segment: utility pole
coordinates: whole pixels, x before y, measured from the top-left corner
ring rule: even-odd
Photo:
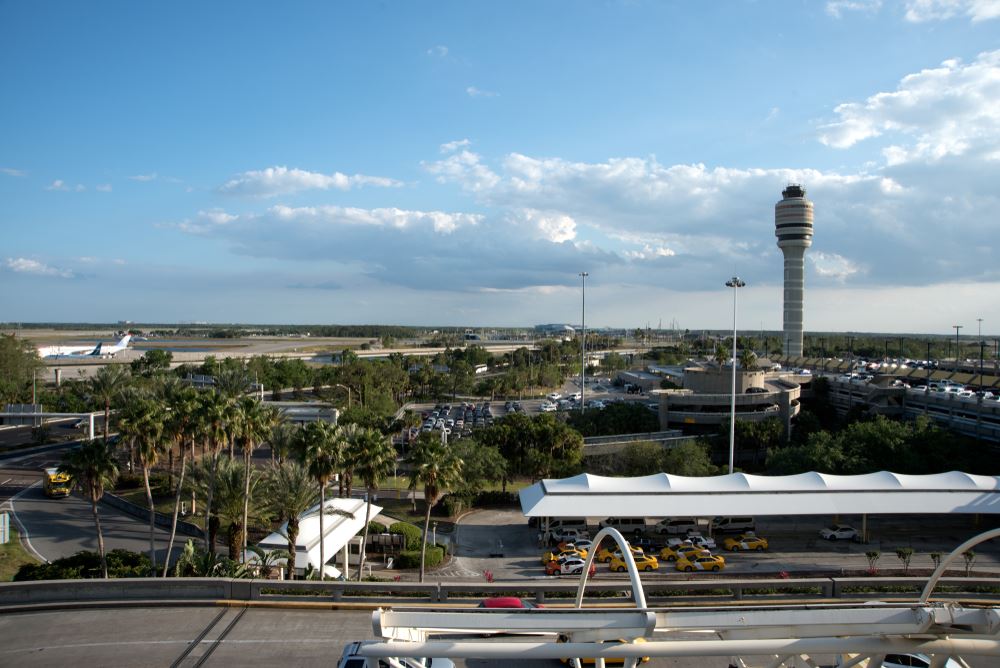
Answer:
[[[961,325],[953,325],[954,330],[955,328],[956,336],[955,362],[956,371],[958,371],[959,361],[959,356],[960,354],[959,349],[960,343],[959,334],[960,330],[965,326]]]
[[[590,273],[582,272],[580,274],[582,285],[582,302],[581,325],[582,332],[581,343],[581,375],[580,390],[581,394],[580,401],[580,405],[581,413],[585,411],[585,385],[586,349],[585,305],[585,282]]]

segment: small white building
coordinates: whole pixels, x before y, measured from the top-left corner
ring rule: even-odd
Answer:
[[[362,539],[357,535],[362,533],[365,525],[366,503],[364,499],[346,498],[327,498],[324,522],[325,537],[324,542],[326,562],[325,577],[338,578],[342,571],[332,564],[339,562],[343,568],[347,550],[346,560],[348,564],[358,563]],[[320,564],[320,532],[319,503],[299,517],[299,534],[296,541],[296,573],[301,575],[310,564],[317,570]],[[287,550],[287,523],[258,543],[258,547],[267,552],[274,550]],[[383,508],[374,504],[371,507],[371,519],[375,518]]]

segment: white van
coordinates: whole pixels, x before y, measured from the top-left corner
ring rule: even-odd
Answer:
[[[630,518],[610,517],[600,522],[600,528],[611,527],[617,529],[621,534],[632,533],[639,535],[645,531],[647,527],[645,518]]]
[[[696,520],[692,518],[669,518],[658,521],[655,527],[655,531],[660,534],[675,535],[682,535],[692,531],[698,530],[698,525]]]
[[[755,523],[753,517],[714,517],[711,523],[711,528],[713,532],[730,533],[738,533],[750,531],[755,531]]]

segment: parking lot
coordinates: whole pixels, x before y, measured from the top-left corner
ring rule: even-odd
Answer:
[[[834,523],[835,517],[804,516],[756,518],[756,534],[769,540],[768,550],[760,552],[750,551],[730,552],[721,548],[724,537],[737,534],[713,535],[720,547],[711,552],[725,556],[725,566],[720,576],[778,576],[783,572],[792,575],[836,575],[867,572],[869,565],[865,552],[879,551],[880,555],[875,567],[883,574],[901,574],[902,563],[896,555],[897,548],[912,548],[914,552],[908,568],[911,574],[926,573],[933,568],[932,553],[947,553],[969,538],[998,524],[993,516],[945,516],[921,517],[897,516],[869,516],[868,523],[869,543],[846,540],[824,540],[819,533],[820,529]],[[517,580],[546,577],[541,559],[544,550],[539,541],[537,528],[529,527],[526,518],[517,510],[483,510],[470,513],[461,519],[453,536],[454,559],[429,575],[446,579],[482,579],[488,570],[496,580]],[[980,573],[1000,573],[1000,546],[994,543],[977,546],[972,571]],[[660,561],[658,570],[643,573],[643,578],[706,578],[714,575],[706,573],[685,573],[677,571],[672,562]],[[599,579],[626,577],[610,572],[606,564],[598,564],[596,574]],[[666,543],[668,536],[644,531],[657,549]],[[842,516],[835,520],[861,529],[862,517]],[[590,535],[595,535],[600,518],[588,518]],[[699,522],[702,534],[710,536],[708,520],[703,517]],[[503,557],[495,557],[498,543],[502,543]],[[964,567],[963,561],[956,568],[960,573]]]

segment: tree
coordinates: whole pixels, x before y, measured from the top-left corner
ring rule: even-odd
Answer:
[[[665,451],[662,456],[662,470],[667,473],[683,476],[698,477],[716,475],[718,471],[717,467],[712,464],[707,447],[704,443],[696,441],[681,444]]]
[[[68,473],[73,480],[74,484],[90,502],[98,539],[98,550],[101,561],[102,574],[105,579],[109,576],[103,536],[97,504],[103,496],[105,489],[114,485],[118,475],[118,468],[113,449],[105,441],[91,440],[82,443],[78,449],[66,451],[58,470]]]
[[[740,352],[739,359],[739,363],[741,368],[748,371],[757,370],[758,368],[758,358],[755,352],[749,347],[745,346]]]
[[[44,368],[44,364],[38,357],[36,348],[29,342],[11,335],[0,335],[0,403],[19,403],[31,397],[30,389],[35,373]]]
[[[198,413],[198,430],[200,435],[209,446],[211,457],[210,471],[208,478],[208,487],[204,490],[205,498],[205,547],[207,552],[212,552],[214,548],[215,536],[212,529],[213,525],[211,520],[215,481],[220,452],[227,439],[227,429],[231,415],[229,409],[231,401],[220,393],[214,391],[203,394]]]
[[[277,424],[272,428],[269,441],[272,463],[276,462],[280,464],[286,460],[293,451],[295,441],[297,434],[302,428],[287,422],[282,422]]]
[[[907,575],[910,562],[914,553],[913,547],[902,547],[895,550],[895,555],[899,558],[903,565],[903,573],[905,577]]]
[[[127,367],[115,364],[109,364],[100,368],[90,380],[90,389],[95,398],[103,404],[104,410],[104,441],[108,440],[111,404],[118,396],[129,380],[129,372]]]
[[[132,392],[127,395],[120,412],[119,427],[122,437],[130,443],[137,453],[139,458],[149,510],[149,529],[150,559],[153,577],[156,573],[155,534],[155,516],[156,512],[149,479],[150,470],[158,463],[163,450],[164,406],[151,397],[141,392]]]
[[[285,536],[288,544],[288,571],[289,579],[294,579],[296,571],[296,544],[299,532],[300,516],[313,506],[318,495],[308,470],[298,462],[286,461],[270,466],[265,479],[265,508],[280,522],[286,522]]]
[[[159,349],[153,349],[145,352],[143,356],[131,362],[130,365],[131,372],[135,375],[148,376],[168,370],[172,361],[172,352]]]
[[[224,456],[219,462],[215,472],[215,514],[226,528],[226,533],[229,559],[242,562],[240,554],[245,543],[245,537],[248,527],[245,513],[251,512],[256,517],[258,509],[256,490],[261,478],[256,469],[247,469],[238,461]]]
[[[424,491],[425,509],[425,517],[421,547],[419,582],[424,582],[427,539],[431,509],[436,504],[444,490],[454,487],[459,483],[462,469],[462,462],[448,446],[444,444],[434,434],[422,434],[410,452],[408,460],[411,467],[410,480],[410,490],[422,486]]]
[[[249,511],[251,475],[251,460],[253,452],[261,441],[268,437],[279,420],[279,415],[273,407],[265,406],[255,397],[242,397],[239,402],[241,430],[240,435],[245,468],[244,480],[246,485],[244,496],[244,508],[242,522],[244,528],[243,537],[243,556],[245,557],[248,515]]]
[[[720,341],[716,346],[714,354],[714,358],[718,365],[721,367],[732,357],[727,346]]]
[[[359,455],[355,462],[355,473],[366,487],[366,512],[358,575],[358,581],[361,580],[366,559],[366,548],[370,522],[372,497],[384,479],[393,471],[396,460],[396,452],[390,440],[375,430],[367,429],[356,439],[359,447]]]
[[[658,443],[647,441],[637,441],[626,445],[618,457],[623,475],[628,476],[644,476],[662,472],[663,449]]]
[[[197,431],[198,393],[193,387],[174,384],[164,387],[164,399],[169,409],[164,424],[164,436],[177,445],[180,451],[181,465],[180,474],[176,485],[173,515],[162,576],[168,577],[170,558],[174,543],[186,470],[188,450],[185,446],[185,442],[189,442],[192,456],[194,448],[194,441]]]
[[[471,439],[461,439],[453,444],[453,450],[462,461],[462,474],[460,483],[456,487],[456,492],[467,498],[471,498],[489,484],[502,481],[506,474],[506,462],[498,449],[494,446],[482,445]]]
[[[344,455],[345,445],[337,427],[324,421],[309,422],[300,432],[297,441],[299,456],[312,478],[319,485],[320,504],[319,513],[320,535],[320,580],[324,580],[326,563],[325,548],[325,528],[324,517],[326,513],[326,501],[325,489],[330,480],[341,468]]]

